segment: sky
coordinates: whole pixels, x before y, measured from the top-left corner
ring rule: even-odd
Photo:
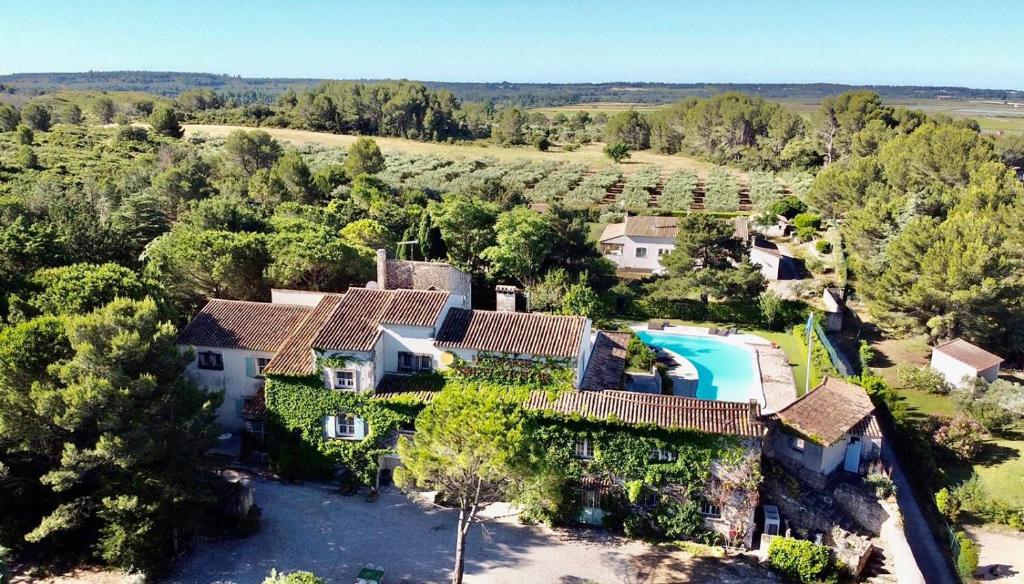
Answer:
[[[836,82],[853,84],[952,85],[980,88],[1024,89],[1024,28],[1019,1],[805,0],[634,1],[368,0],[357,2],[318,0],[239,1],[205,0],[106,1],[0,0],[0,73],[105,70],[152,70],[224,73],[249,77],[394,78],[445,81],[582,82],[618,81],[776,83]]]

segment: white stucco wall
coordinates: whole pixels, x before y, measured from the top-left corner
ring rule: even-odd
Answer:
[[[671,238],[639,237],[620,236],[600,243],[605,244],[623,244],[622,255],[607,255],[603,256],[622,268],[652,271],[661,268],[659,250],[666,254],[675,249],[675,240]],[[647,255],[644,259],[636,257],[636,248],[647,248]]]
[[[432,328],[391,325],[382,325],[382,345],[377,355],[383,364],[384,373],[391,373],[398,372],[398,352],[409,352],[419,355],[430,355],[435,370],[439,367],[439,356],[441,351],[434,345],[434,332]]]
[[[245,425],[241,412],[243,399],[255,395],[264,384],[264,380],[248,376],[246,368],[246,358],[272,358],[274,353],[198,346],[193,348],[196,355],[186,368],[185,375],[200,387],[212,391],[224,390],[224,402],[218,410],[217,420],[227,431],[240,431]],[[198,369],[198,353],[206,351],[218,353],[222,356],[223,370]],[[182,347],[183,351],[189,347]]]
[[[778,280],[781,263],[781,258],[756,247],[752,247],[750,251],[749,258],[751,263],[760,267],[760,271],[766,280]]]
[[[938,372],[945,378],[947,382],[954,386],[959,387],[963,385],[964,377],[966,376],[972,379],[978,377],[978,371],[971,367],[940,351],[933,350],[930,364],[933,369]],[[995,372],[998,375],[998,365]]]
[[[836,443],[828,447],[822,449],[820,473],[824,474],[830,474],[841,468],[844,462],[847,448],[848,438],[845,437]]]
[[[328,351],[319,354],[324,357],[336,357],[350,359],[342,369],[356,371],[356,391],[362,392],[371,390],[375,385],[378,378],[376,361],[375,363],[373,352]],[[320,372],[324,380],[325,387],[333,387],[332,369],[322,368]]]

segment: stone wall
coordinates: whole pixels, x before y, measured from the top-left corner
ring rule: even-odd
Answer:
[[[833,498],[837,506],[863,529],[877,536],[881,531],[881,526],[888,518],[888,514],[882,506],[873,491],[863,485],[858,485],[851,483],[840,483],[833,491]]]

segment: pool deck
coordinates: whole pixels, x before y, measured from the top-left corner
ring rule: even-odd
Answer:
[[[653,330],[649,331],[645,325],[636,325],[631,328],[637,332],[643,331],[695,336],[709,336],[728,342],[741,344],[753,350],[756,355],[756,363],[759,369],[763,396],[761,400],[763,413],[775,412],[797,399],[797,390],[794,376],[787,357],[781,348],[773,346],[772,342],[760,336],[741,332],[725,336],[711,335],[707,327],[680,326],[668,326],[659,331]]]

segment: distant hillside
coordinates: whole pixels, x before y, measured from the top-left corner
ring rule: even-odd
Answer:
[[[890,100],[940,98],[953,99],[1024,100],[1024,91],[1001,89],[976,89],[960,87],[884,86],[861,86],[837,84],[723,84],[701,83],[684,84],[615,82],[584,84],[423,82],[430,88],[449,89],[464,101],[509,103],[530,107],[553,106],[593,102],[667,103],[689,96],[708,96],[729,91],[738,91],[775,99],[797,99],[818,100],[823,97],[857,89],[869,89]],[[241,102],[268,102],[290,87],[305,87],[319,84],[323,79],[299,78],[251,78],[201,73],[134,71],[55,73],[26,73],[0,76],[0,92],[36,95],[62,89],[109,91],[136,91],[172,97],[190,88],[207,88],[235,97]]]

